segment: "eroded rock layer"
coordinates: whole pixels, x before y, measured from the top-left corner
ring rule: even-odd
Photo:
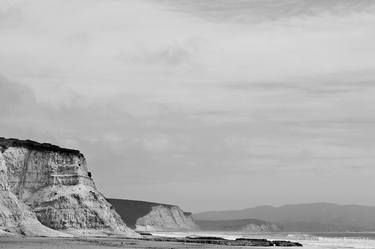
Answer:
[[[243,219],[239,220],[196,220],[196,222],[202,230],[215,231],[245,231],[254,233],[273,232],[279,232],[283,229],[275,224],[270,223],[266,221],[255,219]]]
[[[170,231],[193,230],[197,230],[198,228],[193,219],[191,213],[185,212],[175,205],[162,204],[158,203],[130,200],[112,199],[108,199],[112,204],[125,222],[132,228],[136,229],[138,231]]]
[[[0,187],[2,198],[0,204],[0,227],[6,230],[10,227],[27,229],[29,222],[31,227],[41,223],[50,228],[76,234],[121,234],[131,236],[137,236],[132,230],[128,228],[104,197],[96,188],[86,164],[85,158],[79,151],[61,148],[48,144],[42,144],[27,140],[8,139],[0,138]]]

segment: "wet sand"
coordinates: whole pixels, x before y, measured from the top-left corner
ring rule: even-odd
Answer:
[[[179,242],[152,241],[118,238],[54,238],[8,237],[0,237],[0,249],[68,249],[72,248],[83,249],[94,249],[117,248],[134,248],[157,249],[172,249],[205,248],[220,249],[224,248],[228,249],[234,247],[228,246],[200,244],[193,244],[191,243],[187,244]],[[234,248],[251,248],[256,249],[265,247],[243,247],[237,246]]]

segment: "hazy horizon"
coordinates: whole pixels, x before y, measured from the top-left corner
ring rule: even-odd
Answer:
[[[351,204],[341,204],[330,202],[311,202],[309,203],[288,203],[280,205],[260,205],[236,208],[232,209],[219,209],[205,210],[192,213],[195,214],[215,212],[238,211],[242,211],[250,209],[267,207],[278,208],[292,206],[307,206],[322,205],[326,205],[330,206],[332,205],[342,207],[347,207],[356,206],[370,208],[375,208],[375,205],[371,205]],[[252,217],[248,217],[249,219]]]
[[[218,0],[210,1],[178,0],[81,0],[3,0],[0,5],[0,136],[48,142],[82,151],[98,188],[108,197],[177,204],[187,211],[198,212],[212,210],[238,209],[263,205],[279,206],[292,203],[327,202],[375,206],[375,201],[370,190],[375,188],[373,177],[375,173],[375,0]]]

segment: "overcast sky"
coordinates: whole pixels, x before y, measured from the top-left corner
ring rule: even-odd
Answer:
[[[106,196],[172,203],[194,212],[215,209],[242,208],[265,204],[275,205],[322,201],[375,205],[375,87],[375,1],[368,0],[81,0],[0,0],[0,136],[30,139],[78,149],[84,153],[97,186]]]

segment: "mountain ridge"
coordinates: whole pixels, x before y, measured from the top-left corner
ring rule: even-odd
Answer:
[[[313,203],[289,204],[277,207],[269,206],[259,206],[237,210],[211,211],[192,214],[196,220],[222,220],[245,219],[251,218],[264,220],[282,226],[284,231],[302,231],[311,232],[334,231],[375,231],[375,206],[368,206],[351,204],[343,205],[326,202],[317,202]]]

